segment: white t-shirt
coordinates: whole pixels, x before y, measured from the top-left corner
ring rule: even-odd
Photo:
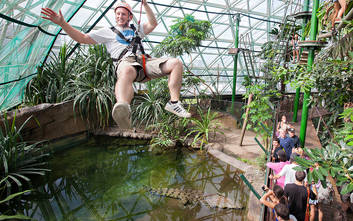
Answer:
[[[295,183],[296,179],[295,176],[296,170],[295,170],[292,168],[299,166],[296,164],[286,164],[278,174],[280,176],[285,176],[284,186],[289,183]],[[306,176],[305,179],[303,180],[306,180]]]
[[[130,43],[127,42],[123,39],[117,34],[109,27],[106,27],[101,29],[90,32],[88,35],[99,44],[105,44],[106,47],[112,58],[118,58],[120,54]],[[129,27],[123,28],[116,26],[114,27],[121,32],[124,36],[126,39],[131,40],[135,35],[134,31]],[[142,39],[145,36],[143,28],[143,25],[140,25],[139,35]],[[128,56],[132,54],[132,47],[128,52],[124,57]],[[137,53],[140,53],[139,49]]]

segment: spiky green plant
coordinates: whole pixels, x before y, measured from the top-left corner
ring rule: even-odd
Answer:
[[[132,114],[134,121],[134,125],[142,125],[149,126],[157,123],[163,114],[164,110],[164,106],[165,106],[169,99],[169,95],[168,82],[167,78],[162,78],[158,79],[155,79],[147,83],[148,93],[141,96],[137,96],[134,102],[134,106]]]
[[[17,220],[19,219],[28,220],[32,218],[25,216],[21,214],[17,214],[13,215],[7,214],[7,212],[5,212],[5,214],[0,215],[0,220]],[[25,193],[30,192],[30,190],[27,190],[25,191],[14,193],[6,197],[5,199],[1,200],[0,199],[0,204],[6,203],[21,195]],[[0,181],[0,186],[9,178],[7,177],[6,177]]]
[[[47,154],[43,154],[38,147],[38,143],[32,144],[27,144],[26,142],[22,141],[21,132],[24,127],[31,118],[32,117],[28,118],[18,129],[15,125],[16,115],[13,119],[11,123],[7,120],[7,115],[5,112],[1,117],[3,124],[4,131],[0,130],[0,169],[1,179],[8,178],[4,180],[5,185],[0,187],[1,191],[2,190],[6,189],[8,194],[10,194],[12,186],[15,185],[21,190],[24,183],[30,183],[30,176],[39,175],[44,175],[46,171],[50,171],[43,167],[47,164],[42,160],[49,155]]]
[[[203,146],[209,142],[209,137],[211,132],[215,133],[218,132],[222,133],[219,128],[219,124],[216,120],[217,116],[217,112],[211,112],[211,108],[210,107],[205,115],[200,107],[199,109],[198,107],[198,111],[200,118],[201,119],[191,118],[191,123],[192,121],[193,125],[190,129],[190,131],[187,135],[188,138],[188,136],[192,136],[194,137],[192,145],[198,145],[200,142],[200,149],[202,150]]]
[[[51,54],[48,62],[42,66],[37,68],[37,76],[32,79],[27,86],[25,93],[25,102],[35,105],[42,103],[55,103],[59,102],[64,99],[58,95],[64,86],[74,73],[77,65],[78,59],[68,59],[68,49],[65,43],[60,49],[58,55],[53,53]]]
[[[114,72],[114,66],[109,54],[104,46],[100,45],[95,45],[89,47],[87,56],[82,56],[77,71],[78,74],[68,81],[60,94],[66,100],[74,100],[74,110],[76,107],[83,118],[93,125],[103,126],[107,125],[110,117],[110,112],[112,108],[112,104],[115,102],[114,91],[114,87],[116,79]]]

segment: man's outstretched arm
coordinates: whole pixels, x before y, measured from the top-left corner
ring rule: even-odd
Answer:
[[[42,14],[46,16],[42,16],[42,18],[50,21],[62,27],[65,32],[74,40],[79,43],[88,44],[96,44],[96,40],[95,42],[89,35],[85,34],[74,28],[69,24],[66,22],[61,12],[61,10],[59,10],[59,14],[53,11],[52,9],[48,8],[42,8],[41,14]]]
[[[147,0],[143,0],[142,3],[145,9],[148,21],[146,24],[145,22],[143,27],[144,31],[145,36],[146,35],[153,31],[156,27],[158,24],[155,16],[152,10],[149,5],[148,6]]]

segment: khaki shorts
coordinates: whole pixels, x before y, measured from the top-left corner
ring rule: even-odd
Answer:
[[[145,74],[143,70],[142,64],[142,60],[141,56],[138,56],[137,58],[139,62],[135,61],[135,56],[129,56],[122,59],[122,60],[118,62],[116,71],[118,78],[121,71],[125,66],[133,66],[135,67],[137,72],[137,76],[135,80],[133,81],[138,82],[145,82],[151,79],[153,79],[163,77],[168,75],[168,73],[162,73],[160,66],[170,58],[146,58],[146,70],[148,77]]]

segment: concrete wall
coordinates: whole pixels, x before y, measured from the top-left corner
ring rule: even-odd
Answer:
[[[33,142],[47,140],[53,140],[65,137],[76,134],[83,133],[89,129],[87,122],[81,119],[81,118],[77,111],[73,112],[73,101],[54,104],[41,104],[36,106],[23,108],[9,112],[7,118],[11,124],[15,116],[15,124],[18,129],[28,118],[32,116],[25,126],[22,131],[22,136],[25,141]],[[3,119],[1,119],[1,127],[3,128]]]

